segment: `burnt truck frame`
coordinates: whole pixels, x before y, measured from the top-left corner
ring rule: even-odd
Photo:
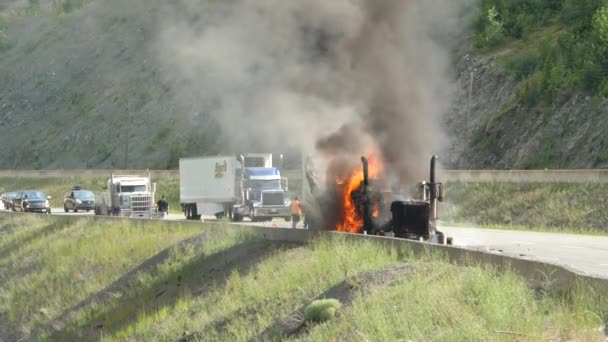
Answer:
[[[453,240],[438,230],[438,203],[443,201],[443,184],[436,181],[436,164],[439,156],[432,156],[430,164],[430,180],[419,183],[418,187],[419,193],[418,198],[412,200],[398,201],[393,201],[390,206],[391,219],[383,224],[373,217],[372,212],[373,208],[372,195],[369,191],[370,185],[368,167],[368,161],[366,157],[361,158],[363,166],[364,179],[361,188],[361,200],[363,224],[363,232],[367,234],[393,236],[399,238],[426,241],[431,243],[452,245]]]

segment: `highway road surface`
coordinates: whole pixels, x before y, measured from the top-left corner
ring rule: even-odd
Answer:
[[[448,236],[454,237],[454,245],[476,250],[480,250],[493,253],[546,262],[564,266],[591,275],[608,278],[608,236],[596,236],[534,232],[482,229],[470,227],[461,228],[451,227],[442,227],[441,230]],[[280,220],[272,222],[258,223],[245,222],[244,224],[250,225],[281,228],[291,228],[291,223]],[[85,216],[94,214],[85,212],[75,214],[71,212],[67,214],[60,208],[53,208],[53,215],[74,215]],[[184,215],[172,214],[165,219],[172,220],[184,220]],[[298,227],[302,228],[301,222]]]
[[[541,261],[561,265],[591,275],[608,278],[608,236],[597,236],[566,234],[484,229],[474,228],[465,228],[445,227],[441,229],[449,236],[454,237],[456,244],[471,249],[487,251],[493,253]]]

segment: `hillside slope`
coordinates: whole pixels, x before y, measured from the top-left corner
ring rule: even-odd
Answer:
[[[473,74],[471,117],[467,139],[468,150],[464,164],[468,168],[608,168],[608,99],[608,61],[606,57],[608,46],[608,8],[604,2],[592,0],[575,1],[569,0],[513,1],[479,0],[481,10],[475,20],[471,42],[473,54],[466,54],[458,65],[460,94],[454,115],[447,116],[449,125],[464,121],[468,108],[468,89]],[[462,131],[453,137],[458,147],[457,154],[463,156],[465,135]]]
[[[15,4],[2,9],[4,37],[3,49],[0,53],[0,71],[2,78],[0,85],[0,168],[33,168],[132,167],[164,168],[176,163],[176,157],[184,148],[211,150],[209,142],[216,138],[213,127],[192,108],[183,108],[178,95],[160,77],[160,67],[154,57],[158,48],[155,44],[160,18],[164,15],[162,1],[107,1],[86,2],[80,7],[61,7],[58,12],[54,5],[31,6]],[[127,134],[129,138],[128,164],[124,165]]]
[[[235,132],[222,132],[210,114],[196,105],[169,76],[171,72],[158,58],[163,48],[158,42],[167,17],[179,17],[191,22],[202,20],[187,0],[169,3],[158,0],[134,0],[127,3],[118,0],[0,1],[0,162],[0,168],[174,168],[181,156],[225,152],[226,136]],[[483,0],[469,37],[463,37],[462,48],[454,55],[457,84],[454,106],[445,116],[444,125],[450,141],[441,155],[449,168],[608,168],[608,105],[602,85],[604,65],[597,62],[582,76],[570,71],[585,68],[579,62],[591,58],[577,55],[566,58],[557,47],[567,32],[582,38],[590,36],[591,28],[578,28],[578,22],[593,22],[600,5],[595,1],[537,1],[541,9],[529,9],[522,5],[516,11],[499,1]],[[473,78],[470,115],[468,99],[471,74]],[[590,90],[583,81],[588,78],[597,83]],[[585,51],[592,48],[571,45],[570,49]],[[537,11],[544,14],[540,17],[521,15]],[[572,13],[571,17],[564,18],[564,13]]]

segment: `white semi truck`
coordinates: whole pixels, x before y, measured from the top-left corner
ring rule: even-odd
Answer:
[[[179,168],[180,178],[180,203],[187,219],[200,219],[202,215],[207,216],[228,217],[237,222],[247,217],[254,221],[265,221],[277,218],[291,219],[290,210],[290,201],[287,195],[287,180],[281,178],[280,169],[272,166],[272,154],[245,154],[237,157],[233,156],[220,156],[200,158],[191,158],[181,159]]]
[[[146,176],[120,175],[116,175],[112,174],[104,188],[105,191],[97,196],[95,204],[95,215],[118,216],[136,218],[153,218],[158,216],[154,207],[155,201],[156,183],[151,183],[151,179],[150,175]]]

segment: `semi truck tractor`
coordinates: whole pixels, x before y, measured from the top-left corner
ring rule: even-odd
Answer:
[[[151,175],[145,176],[121,175],[114,175],[112,174],[104,188],[105,191],[96,197],[95,206],[95,215],[118,216],[136,218],[152,218],[158,216],[154,207],[155,201],[156,184],[151,182]]]
[[[290,201],[287,196],[287,180],[281,178],[280,169],[272,166],[272,154],[244,154],[237,156],[221,156],[181,159],[179,167],[180,179],[180,200],[183,211],[187,219],[197,220],[203,216],[214,216],[219,219],[226,217],[238,222],[247,217],[254,221],[262,221],[271,220],[278,217],[290,220]]]

